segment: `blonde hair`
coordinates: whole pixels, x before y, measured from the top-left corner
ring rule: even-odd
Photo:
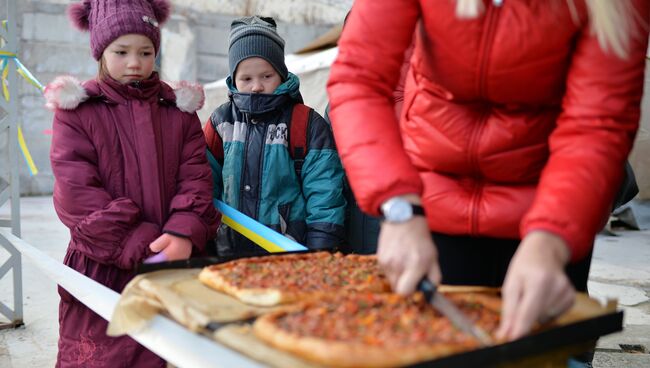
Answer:
[[[636,13],[630,0],[585,0],[592,26],[592,30],[595,34],[603,51],[611,51],[619,57],[624,58],[629,54],[630,40],[633,30],[632,26],[633,18]],[[456,0],[456,15],[461,18],[475,18],[484,11],[483,0]],[[575,5],[574,0],[566,0],[574,22],[579,23],[578,15]]]
[[[108,70],[106,69],[105,60],[103,55],[103,53],[101,57],[98,61],[98,70],[97,79],[100,80],[104,80],[108,78],[109,76]]]

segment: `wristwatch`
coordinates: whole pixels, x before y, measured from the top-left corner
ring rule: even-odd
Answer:
[[[416,215],[423,216],[425,215],[423,207],[412,203],[403,198],[397,197],[393,197],[382,204],[380,208],[383,215],[383,220],[392,223],[402,223],[408,221]]]

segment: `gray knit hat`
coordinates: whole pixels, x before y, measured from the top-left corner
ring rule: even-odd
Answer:
[[[252,16],[237,19],[232,22],[229,40],[229,65],[230,75],[233,80],[236,69],[239,63],[244,60],[251,57],[259,57],[264,59],[270,63],[276,70],[284,82],[288,76],[288,70],[285,64],[284,57],[284,41],[278,34],[276,30],[276,24],[272,17],[264,17]]]

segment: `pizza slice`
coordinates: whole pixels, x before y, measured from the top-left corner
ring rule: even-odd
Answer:
[[[340,253],[316,252],[310,253],[256,257],[237,260],[204,268],[199,275],[200,281],[212,288],[233,296],[245,303],[260,306],[272,306],[323,297],[329,295],[356,292],[389,292],[390,286],[378,267],[376,256],[344,255]]]
[[[393,294],[363,294],[349,295],[344,298],[328,298],[299,304],[259,317],[253,325],[255,335],[260,339],[281,350],[288,351],[308,360],[329,366],[342,367],[389,367],[407,365],[477,348],[480,344],[474,338],[458,330],[445,318],[436,311],[418,293],[408,298]],[[493,336],[499,324],[501,302],[499,296],[488,294],[468,294],[452,293],[446,295],[474,322]]]

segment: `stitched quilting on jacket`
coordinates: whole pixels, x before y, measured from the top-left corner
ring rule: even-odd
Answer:
[[[339,245],[343,236],[345,201],[342,193],[343,173],[330,127],[324,119],[314,111],[310,114],[307,130],[307,153],[298,179],[288,147],[288,137],[293,105],[301,101],[296,82],[294,89],[280,94],[256,94],[231,92],[229,100],[214,111],[204,129],[214,129],[222,141],[224,154],[223,162],[211,159],[215,184],[215,196],[231,206],[267,226],[313,249],[333,248]],[[264,253],[263,249],[222,224],[217,241],[218,250],[222,255]]]
[[[457,18],[455,1],[394,0],[388,1],[358,0],[350,15],[328,83],[333,128],[343,164],[361,208],[376,215],[381,203],[393,196],[408,193],[421,194],[430,229],[440,233],[518,239],[535,230],[547,230],[565,239],[575,260],[586,255],[607,216],[638,126],[648,34],[649,0],[631,0],[637,12],[628,59],[601,49],[584,1],[506,0],[502,2],[482,1],[486,9],[476,18]],[[404,53],[411,41],[415,29],[416,43],[406,84],[403,111],[398,123],[391,103]]]

